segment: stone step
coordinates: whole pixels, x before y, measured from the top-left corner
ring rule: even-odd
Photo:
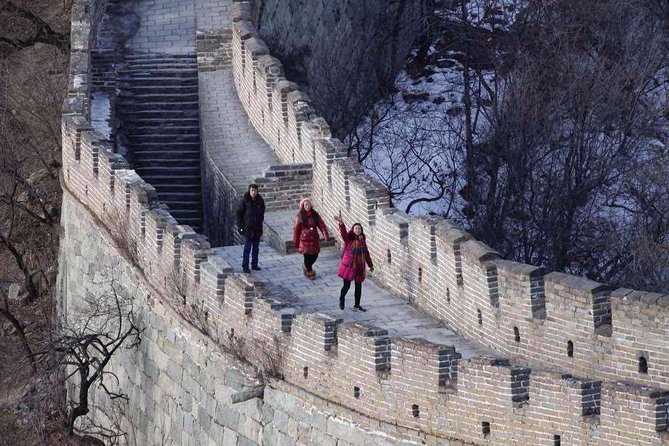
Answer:
[[[182,61],[169,60],[161,62],[155,61],[138,62],[132,61],[125,65],[124,70],[128,71],[137,70],[169,69],[175,69],[179,70],[184,69],[193,69],[197,70],[197,65],[196,61]]]
[[[178,186],[182,187],[189,186],[195,186],[200,187],[200,177],[199,173],[195,175],[182,175],[170,174],[168,175],[164,174],[148,175],[141,175],[143,179],[154,186],[158,189],[160,188],[165,189],[163,186]]]
[[[157,94],[163,96],[168,96],[172,94],[197,94],[197,85],[172,85],[168,86],[162,85],[138,85],[130,83],[125,83],[118,86],[124,93],[127,92],[132,95],[151,94]]]
[[[183,103],[197,101],[199,97],[197,92],[193,88],[194,92],[184,92],[176,93],[170,90],[161,92],[135,93],[125,90],[121,91],[117,96],[119,102],[126,103],[136,103],[134,102],[143,103],[141,102],[166,103],[172,102]]]
[[[153,53],[142,53],[138,52],[136,53],[130,53],[125,55],[125,60],[130,61],[149,60],[156,61],[179,60],[191,60],[196,61],[198,57],[194,54],[169,54],[159,53],[161,54]]]
[[[189,66],[182,69],[164,68],[145,69],[136,68],[120,70],[117,71],[119,79],[132,79],[152,77],[161,78],[191,78],[199,76],[196,67]]]
[[[191,200],[178,200],[173,198],[170,193],[170,195],[166,195],[159,200],[165,204],[171,209],[185,210],[190,211],[196,211],[201,215],[201,197],[197,194],[192,194]]]
[[[147,180],[151,184],[154,186],[159,194],[186,193],[188,192],[201,194],[201,186],[199,183],[195,184],[153,184]]]
[[[169,176],[176,178],[187,177],[198,177],[201,173],[200,166],[191,166],[173,165],[169,166],[157,164],[155,165],[149,165],[135,166],[134,169],[142,178]]]
[[[139,76],[137,77],[121,77],[117,78],[121,89],[136,87],[158,87],[167,88],[184,86],[193,87],[197,87],[198,81],[198,76],[180,77],[163,77]]]
[[[149,140],[149,141],[134,144],[130,146],[130,148],[141,151],[150,151],[152,148],[158,151],[165,150],[199,151],[200,147],[199,142],[154,142]]]
[[[140,167],[163,166],[171,168],[178,167],[200,167],[200,154],[195,152],[187,154],[188,157],[182,155],[177,158],[166,158],[154,156],[154,153],[142,153],[138,158],[131,158],[133,167],[134,165],[136,168]]]
[[[157,95],[153,97],[137,97],[123,96],[117,97],[116,105],[122,108],[140,109],[167,108],[199,109],[199,103],[196,97],[187,98],[186,96],[180,97],[181,100],[177,100],[173,97],[168,95],[163,96]]]
[[[134,122],[123,122],[121,125],[122,128],[135,129],[142,127],[158,127],[161,131],[170,127],[193,126],[199,126],[199,119],[191,117],[186,117],[182,118],[173,118],[168,122],[164,119],[149,118]]]
[[[194,190],[190,191],[186,191],[176,192],[173,191],[168,193],[164,193],[163,198],[170,200],[183,201],[193,201],[196,197],[199,201],[201,199],[199,191]]]
[[[140,150],[134,149],[130,155],[133,160],[133,165],[135,165],[136,161],[141,158],[152,159],[159,159],[163,160],[172,159],[186,159],[191,160],[196,158],[199,159],[200,153],[199,149],[190,151],[182,150]]]
[[[128,136],[141,135],[171,136],[180,135],[186,135],[199,134],[199,126],[178,126],[167,123],[163,128],[152,126],[142,126],[140,122],[139,124],[129,128],[127,130],[124,134]]]
[[[126,134],[124,138],[129,145],[145,143],[149,142],[156,143],[200,143],[200,137],[199,132],[195,132],[186,134],[147,134],[140,132],[130,134]]]
[[[177,101],[160,102],[156,101],[152,102],[146,101],[128,100],[124,98],[117,101],[117,106],[120,106],[120,111],[127,110],[147,110],[145,111],[154,110],[197,110],[200,104],[196,101],[187,101],[175,102]]]
[[[161,110],[149,111],[129,110],[119,109],[116,116],[122,118],[126,117],[132,120],[139,121],[146,119],[160,118],[170,123],[174,118],[197,118],[199,114],[198,110]]]

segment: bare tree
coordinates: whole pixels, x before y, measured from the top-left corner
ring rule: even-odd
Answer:
[[[87,295],[81,304],[63,322],[60,333],[48,344],[47,349],[37,354],[40,363],[47,364],[51,373],[57,373],[64,368],[65,380],[75,379],[76,383],[77,396],[72,402],[67,421],[67,433],[73,435],[76,419],[89,413],[90,391],[95,384],[112,400],[119,399],[127,400],[128,396],[112,388],[119,383],[118,377],[107,369],[108,364],[121,348],[132,349],[139,345],[143,329],[137,319],[132,295],[113,278],[110,283],[108,292],[102,295]]]
[[[489,111],[490,130],[481,141],[476,166],[479,181],[476,193],[467,197],[471,209],[469,222],[473,233],[504,254],[519,261],[547,266],[551,269],[586,275],[597,280],[614,280],[622,278],[616,273],[633,257],[612,252],[611,231],[616,231],[620,246],[632,247],[636,244],[629,236],[637,224],[635,214],[641,213],[649,219],[651,209],[632,197],[628,186],[637,182],[641,170],[633,167],[649,156],[649,147],[655,143],[663,117],[658,107],[657,92],[665,85],[661,72],[666,66],[666,36],[661,31],[663,25],[642,4],[620,0],[593,3],[567,1],[548,3],[530,3],[516,25],[510,69],[502,81],[498,102]]]
[[[47,290],[55,278],[55,260],[57,256],[60,200],[61,194],[58,176],[60,164],[60,142],[59,111],[63,96],[65,66],[55,58],[44,67],[46,71],[35,70],[30,64],[43,56],[42,51],[24,50],[23,57],[11,64],[0,61],[0,249],[6,249],[17,273],[22,275],[29,301],[35,301],[40,293],[38,283],[42,282],[42,290]]]
[[[3,300],[2,304],[0,304],[0,315],[12,324],[19,340],[19,342],[24,352],[26,360],[29,364],[33,375],[37,375],[37,369],[33,352],[26,334],[26,327],[13,312],[10,306],[9,298],[8,294],[4,290],[0,289],[0,294]]]

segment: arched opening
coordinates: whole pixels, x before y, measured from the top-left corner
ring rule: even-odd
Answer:
[[[647,359],[643,356],[639,356],[638,361],[638,369],[639,373],[646,374],[648,373],[648,363]]]

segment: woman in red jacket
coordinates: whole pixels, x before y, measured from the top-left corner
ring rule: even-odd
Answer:
[[[361,224],[355,223],[349,231],[347,232],[344,224],[339,216],[335,216],[335,220],[338,224],[340,233],[344,243],[344,252],[338,270],[338,276],[343,279],[343,284],[340,294],[340,299],[339,306],[342,311],[345,306],[345,297],[353,280],[355,283],[355,289],[354,293],[355,299],[353,311],[367,311],[360,304],[362,289],[362,283],[365,278],[365,274],[366,270],[365,265],[369,266],[370,272],[374,271],[372,260],[367,247],[366,240]]]
[[[297,215],[294,228],[293,237],[293,243],[297,247],[297,251],[303,254],[304,258],[303,272],[306,277],[312,280],[315,279],[316,273],[313,266],[317,259],[320,249],[318,229],[322,232],[325,241],[329,241],[329,236],[327,228],[317,212],[312,207],[311,202],[307,197],[300,202],[300,210]]]

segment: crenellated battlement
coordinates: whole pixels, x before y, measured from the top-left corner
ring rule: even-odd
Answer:
[[[278,339],[285,348],[282,374],[290,384],[377,421],[439,437],[457,439],[478,444],[549,444],[557,434],[565,444],[615,445],[666,444],[669,400],[669,361],[665,354],[669,341],[669,296],[608,287],[588,280],[509,261],[450,222],[432,217],[413,217],[389,207],[388,192],[353,160],[296,86],[284,78],[282,64],[271,55],[250,21],[246,3],[236,3],[232,37],[232,67],[238,95],[253,125],[284,165],[269,167],[257,181],[263,182],[267,197],[287,195],[282,188],[295,186],[295,194],[284,203],[274,203],[277,209],[290,208],[305,192],[305,182],[322,215],[341,215],[346,223],[360,222],[364,226],[376,268],[375,279],[459,333],[496,350],[500,356],[463,359],[453,346],[388,335],[386,330],[325,315],[301,313],[291,305],[298,297],[250,276],[237,274],[206,238],[179,224],[157,200],[154,188],[142,180],[119,153],[93,130],[89,121],[90,50],[104,2],[78,0],[74,8],[70,88],[63,109],[63,176],[65,188],[80,201],[109,233],[120,251],[140,269],[151,286],[175,307],[187,305],[198,309],[215,340],[229,335],[266,340]]]

